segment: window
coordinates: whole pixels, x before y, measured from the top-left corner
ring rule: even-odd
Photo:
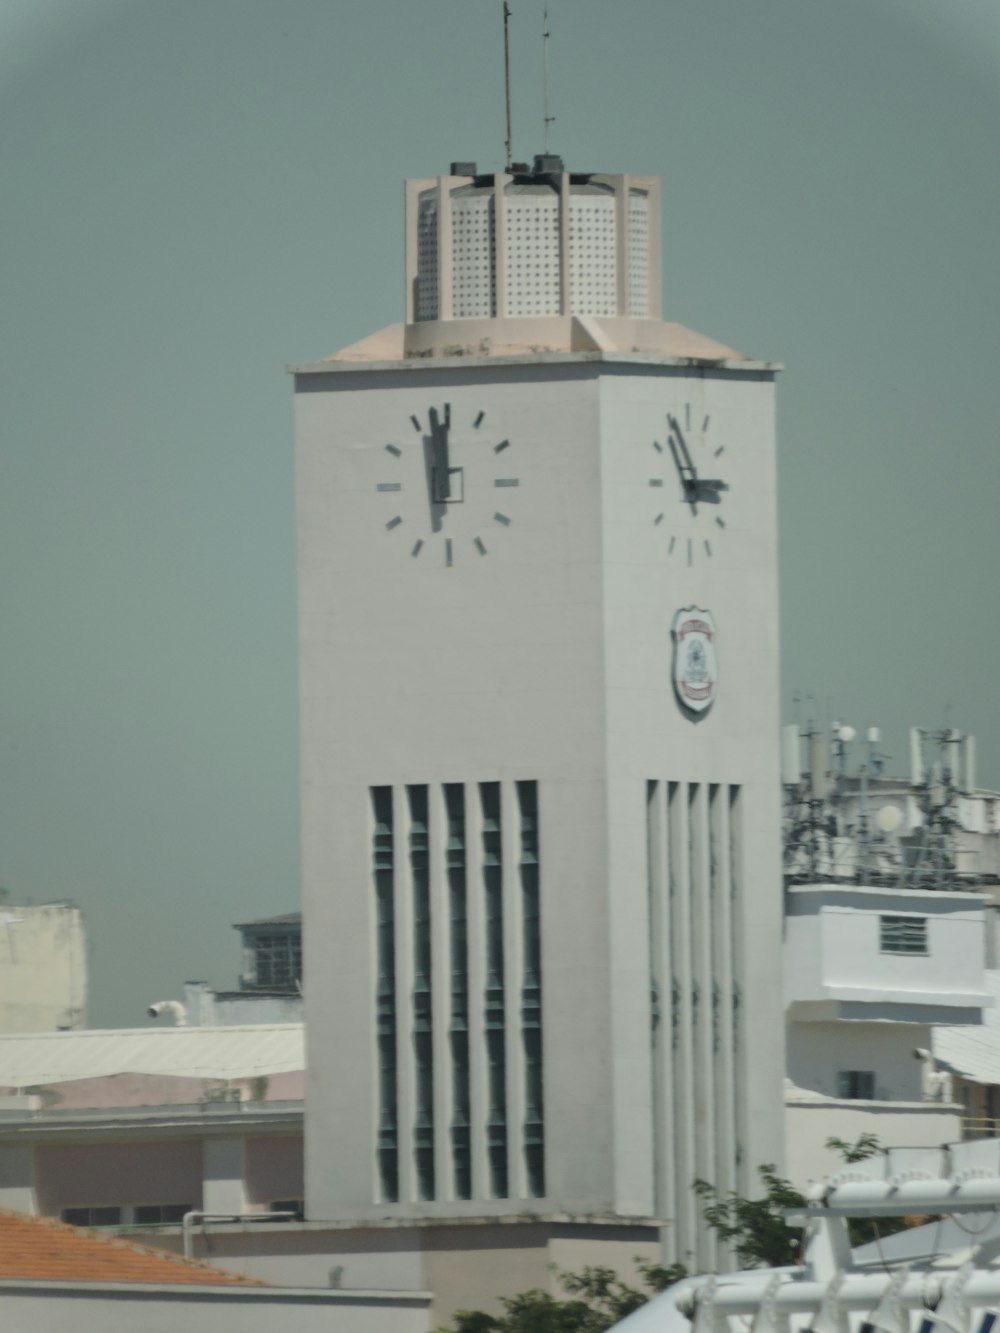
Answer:
[[[62,1221],[71,1225],[85,1227],[95,1227],[120,1225],[122,1221],[122,1209],[117,1206],[90,1206],[86,1207],[73,1207],[63,1209],[61,1215]]]
[[[487,1116],[486,1133],[490,1194],[493,1198],[507,1198],[508,1188],[506,1098],[507,1094],[504,965],[503,873],[500,786],[498,782],[480,783],[482,863],[483,886],[485,891],[485,980],[484,1009],[486,1048]]]
[[[294,932],[280,931],[254,933],[247,941],[253,953],[255,974],[250,988],[255,989],[281,991],[295,991],[302,975],[301,946],[301,934],[299,929]]]
[[[410,820],[409,853],[411,887],[413,984],[412,993],[412,1035],[415,1069],[415,1117],[413,1142],[418,1197],[423,1200],[435,1199],[433,1014],[432,991],[432,932],[430,886],[428,805],[428,789],[425,784],[406,787]]]
[[[395,1203],[399,1197],[397,1039],[395,962],[394,855],[394,818],[391,786],[371,788],[373,822],[372,843],[372,870],[375,899],[377,987],[376,993],[378,1084],[378,1125],[377,1156],[381,1200]]]
[[[880,949],[881,953],[920,955],[928,955],[927,921],[925,917],[895,915],[883,915],[879,917],[880,925]]]
[[[61,1220],[71,1225],[85,1227],[179,1225],[185,1214],[196,1208],[194,1203],[169,1203],[116,1206],[83,1206],[66,1208],[61,1211]]]
[[[452,1115],[451,1134],[454,1193],[457,1199],[470,1199],[472,1194],[471,1173],[471,1077],[469,1059],[469,1033],[468,918],[465,795],[463,784],[444,784],[447,827],[445,858],[449,898],[449,940],[451,983],[451,1007],[449,1023],[449,1036],[451,1055]]]
[[[838,1072],[838,1096],[843,1099],[858,1100],[875,1100],[875,1075],[873,1071],[843,1070]]]
[[[296,1220],[300,1221],[304,1219],[304,1199],[284,1199],[271,1201],[268,1205],[268,1211],[275,1212],[285,1212],[293,1214],[293,1217],[285,1220]]]
[[[537,786],[534,781],[518,781],[516,787],[520,824],[520,849],[519,868],[521,884],[524,973],[521,992],[522,1037],[524,1057],[524,1148],[528,1192],[533,1198],[545,1195],[544,1146],[544,1105],[541,1012],[542,1001]]]
[[[194,1204],[152,1204],[148,1205],[136,1205],[132,1211],[133,1215],[132,1220],[135,1225],[149,1225],[180,1224],[183,1220],[185,1214],[193,1210]]]

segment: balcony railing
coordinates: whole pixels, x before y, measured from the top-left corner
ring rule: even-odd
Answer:
[[[1000,1118],[984,1116],[963,1116],[961,1120],[962,1138],[966,1140],[995,1138],[1000,1137]]]

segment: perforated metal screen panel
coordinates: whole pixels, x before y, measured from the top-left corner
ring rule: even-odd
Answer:
[[[628,239],[629,261],[628,286],[628,314],[636,319],[648,317],[650,308],[649,295],[649,199],[645,191],[631,190],[628,201]]]
[[[616,248],[615,203],[613,193],[609,190],[606,195],[569,195],[569,235],[570,303],[572,313],[600,316],[614,316],[616,312]]]

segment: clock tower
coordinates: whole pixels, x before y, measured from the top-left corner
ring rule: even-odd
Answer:
[[[309,1218],[412,1237],[415,1250],[460,1253],[488,1234],[500,1249],[533,1244],[565,1268],[561,1243],[619,1246],[627,1263],[644,1237],[699,1268],[717,1257],[690,1185],[696,1177],[753,1194],[758,1163],[781,1163],[783,1144],[777,575],[773,390],[777,365],[753,360],[659,316],[659,182],[649,177],[569,173],[549,155],[526,167],[484,176],[470,162],[406,187],[406,319],[319,363],[295,367],[298,479],[305,962],[309,1070],[306,1207]]]

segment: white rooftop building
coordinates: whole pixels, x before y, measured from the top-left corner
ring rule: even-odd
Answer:
[[[30,905],[0,901],[0,1032],[40,1032],[81,1028],[85,1023],[87,988],[87,966],[86,943],[82,912],[69,903]]]
[[[953,733],[914,733],[912,769],[908,780],[884,777],[874,735],[863,749],[858,768],[851,761],[853,729],[837,725],[830,738],[812,728],[801,738],[797,726],[785,729],[785,978],[788,1065],[787,1110],[789,1176],[800,1186],[833,1170],[838,1158],[824,1146],[831,1136],[852,1142],[860,1133],[874,1133],[883,1144],[918,1146],[960,1138],[962,1110],[953,1084],[934,1064],[941,1047],[936,1031],[976,1033],[994,1002],[985,971],[1000,847],[1000,795],[975,788],[973,739]],[[808,763],[799,763],[804,740]]]

